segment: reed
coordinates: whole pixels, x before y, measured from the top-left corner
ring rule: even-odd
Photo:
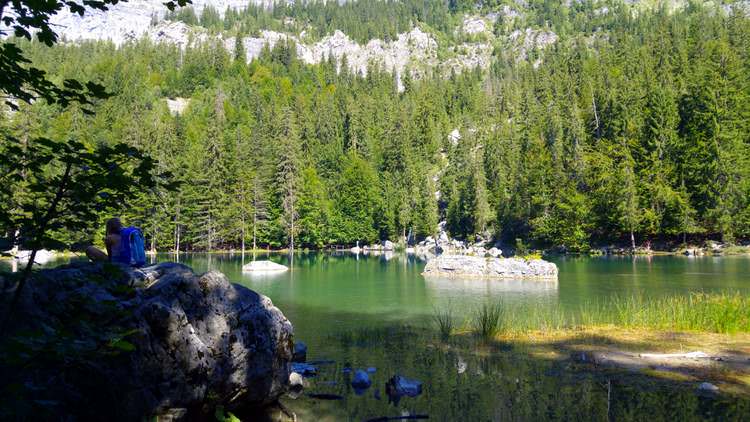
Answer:
[[[633,296],[626,298],[614,298],[612,302],[616,311],[612,323],[625,327],[641,327],[682,331],[701,331],[730,334],[740,332],[750,332],[750,298],[737,293],[724,293],[712,294],[701,292],[697,292],[686,296],[674,296],[645,301],[642,296]]]
[[[523,333],[533,331],[549,331],[606,325],[612,325],[623,328],[640,328],[660,330],[709,332],[727,334],[743,332],[750,332],[750,297],[737,293],[712,293],[696,292],[685,296],[672,296],[650,299],[637,295],[624,297],[615,296],[603,301],[585,303],[577,310],[566,309],[557,303],[545,304],[524,304],[505,303],[501,301],[484,303],[475,309],[469,323],[471,330],[485,341],[493,338],[502,332]],[[443,313],[436,316],[441,334],[448,328],[453,329],[454,315]]]
[[[472,321],[474,332],[479,335],[482,340],[487,341],[494,339],[503,329],[505,321],[505,308],[502,302],[487,302],[482,304],[476,312]]]
[[[455,319],[452,307],[449,306],[443,309],[434,308],[433,313],[433,319],[438,329],[440,336],[442,340],[448,340],[454,330]]]

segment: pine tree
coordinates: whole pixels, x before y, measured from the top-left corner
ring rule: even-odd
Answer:
[[[277,135],[279,146],[279,155],[276,174],[282,205],[281,223],[288,239],[290,253],[294,253],[295,243],[295,236],[300,228],[296,226],[299,211],[297,202],[299,194],[299,182],[301,170],[301,162],[300,142],[295,115],[290,107],[284,107],[281,111],[281,126]]]

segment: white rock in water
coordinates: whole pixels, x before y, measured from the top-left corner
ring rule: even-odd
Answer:
[[[242,267],[243,271],[254,272],[268,272],[285,271],[289,269],[286,266],[269,261],[254,261],[246,264]]]
[[[558,270],[555,264],[540,259],[528,260],[517,258],[486,258],[477,256],[455,255],[442,255],[431,260],[426,264],[423,275],[430,276],[489,278],[541,278],[546,279],[557,278]]]

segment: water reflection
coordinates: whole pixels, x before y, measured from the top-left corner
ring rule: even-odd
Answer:
[[[454,296],[497,296],[512,297],[516,295],[526,297],[542,297],[549,298],[558,296],[559,283],[555,280],[504,279],[467,279],[425,276],[425,285],[438,297],[447,295]]]
[[[693,383],[674,382],[640,373],[620,372],[598,372],[570,365],[570,360],[538,356],[526,349],[510,344],[503,350],[495,349],[490,353],[476,349],[468,339],[455,338],[451,343],[438,342],[429,331],[395,327],[385,327],[381,329],[358,329],[327,337],[320,349],[310,351],[317,358],[331,359],[334,363],[320,366],[317,375],[309,380],[308,394],[296,400],[285,399],[284,404],[295,412],[299,421],[380,420],[385,417],[424,415],[435,421],[482,421],[605,420],[630,421],[653,420],[742,420],[744,415],[750,414],[750,401],[731,397],[704,398],[696,394]],[[388,400],[388,384],[397,375],[423,383],[422,393],[411,397],[404,395],[399,401]],[[354,371],[349,368],[376,368],[370,375],[373,384],[361,395],[352,385]],[[324,400],[319,397],[335,397],[342,400]]]
[[[240,273],[243,280],[246,280],[253,283],[265,283],[272,282],[289,279],[289,274],[285,274],[285,271],[257,271],[251,272],[245,271],[241,271]]]

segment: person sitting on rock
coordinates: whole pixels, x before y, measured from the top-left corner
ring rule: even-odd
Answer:
[[[106,253],[94,246],[89,246],[85,251],[86,255],[91,261],[98,262],[108,261],[112,262],[118,260],[120,251],[121,233],[123,226],[119,218],[111,218],[106,223],[106,232],[104,241],[106,249]]]

